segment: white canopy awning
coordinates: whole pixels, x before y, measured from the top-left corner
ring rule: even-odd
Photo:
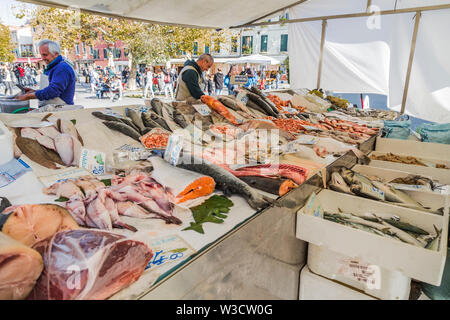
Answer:
[[[244,24],[250,22],[277,11],[285,7],[288,7],[300,2],[299,0],[249,0],[245,1],[239,0],[229,0],[225,2],[217,0],[136,0],[132,1],[128,0],[20,0],[20,1],[49,6],[65,8],[70,7],[75,10],[79,9],[94,13],[135,19],[163,24],[168,24],[203,27],[222,28]]]
[[[256,54],[254,55],[245,56],[238,58],[230,59],[226,61],[226,63],[233,64],[247,64],[245,63],[254,64],[259,64],[276,65],[280,64],[280,61],[272,57]]]

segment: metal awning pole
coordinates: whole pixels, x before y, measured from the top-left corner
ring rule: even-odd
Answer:
[[[320,87],[321,78],[323,59],[323,55],[325,40],[326,28],[327,24],[327,20],[323,20],[322,23],[321,41],[320,48],[319,62],[318,71],[317,84],[316,88],[319,89]]]
[[[401,109],[401,114],[403,114],[405,110],[408,91],[409,85],[412,66],[414,56],[417,37],[418,30],[421,16],[421,11],[417,11],[415,18],[415,22],[413,35],[411,45],[407,71],[405,82],[403,95]]]

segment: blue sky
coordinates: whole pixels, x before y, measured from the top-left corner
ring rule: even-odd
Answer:
[[[18,26],[22,25],[25,21],[24,19],[20,20],[16,18],[15,17],[15,13],[13,13],[18,10],[17,9],[14,11],[13,8],[14,6],[19,7],[25,6],[28,7],[33,7],[33,5],[28,4],[21,2],[13,0],[0,0],[1,2],[2,10],[0,10],[0,19],[3,24],[9,25],[13,25]]]

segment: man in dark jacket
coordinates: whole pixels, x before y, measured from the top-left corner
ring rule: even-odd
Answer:
[[[219,67],[217,74],[216,72],[214,76],[215,92],[215,96],[220,95],[221,92],[223,88],[224,80],[224,76],[221,69]]]
[[[201,84],[206,81],[202,78],[202,73],[212,67],[214,60],[210,54],[203,54],[196,60],[198,61],[190,60],[186,61],[183,68],[180,73],[178,77],[178,81],[175,96],[176,101],[182,101],[189,98],[200,99],[205,93],[201,89]]]
[[[76,78],[73,68],[65,61],[61,55],[61,50],[58,43],[48,40],[43,40],[39,42],[38,46],[42,59],[47,65],[46,69],[44,71],[44,76],[48,76],[49,84],[46,88],[37,91],[27,88],[25,89],[26,93],[17,97],[21,101],[33,99],[38,99],[42,101],[48,101],[48,103],[65,103],[70,105],[74,104],[73,97],[74,99]]]

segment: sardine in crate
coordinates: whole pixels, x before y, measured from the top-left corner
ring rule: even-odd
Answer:
[[[340,193],[325,189],[316,194],[316,201],[319,201],[325,212],[332,213],[338,213],[340,208],[342,212],[362,215],[369,213],[373,213],[383,218],[395,215],[400,217],[400,221],[409,223],[418,226],[431,234],[435,233],[433,225],[442,230],[438,252],[399,241],[363,230],[357,229],[305,213],[305,206],[297,212],[297,221],[296,236],[300,239],[318,246],[323,246],[330,250],[352,258],[363,260],[387,269],[400,272],[411,278],[438,286],[440,285],[446,260],[449,216],[448,214],[440,215],[396,206],[376,201]]]

